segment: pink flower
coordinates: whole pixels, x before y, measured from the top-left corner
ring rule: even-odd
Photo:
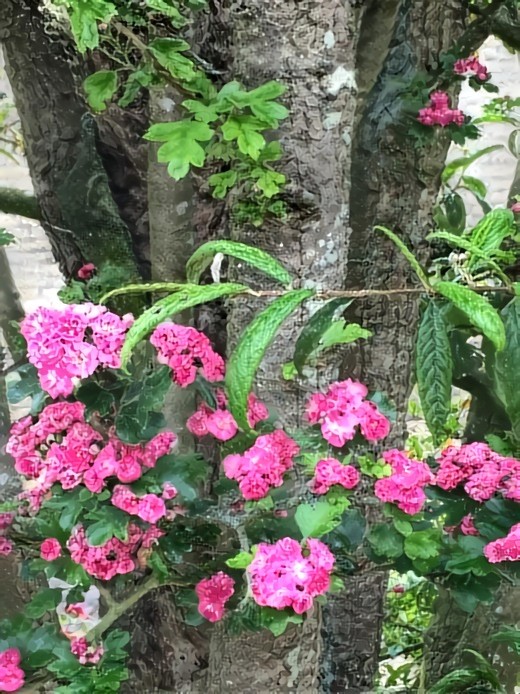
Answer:
[[[86,637],[81,637],[77,638],[73,638],[70,645],[71,653],[76,656],[81,664],[95,664],[99,662],[104,653],[104,648],[102,644],[97,646],[88,643]]]
[[[338,460],[333,458],[319,460],[316,466],[313,480],[311,482],[312,491],[317,494],[326,494],[332,486],[337,485],[343,486],[346,489],[353,489],[360,482],[360,475],[357,469],[350,465],[344,465]]]
[[[417,117],[420,123],[427,126],[439,125],[445,127],[453,123],[459,126],[464,124],[466,117],[464,113],[458,109],[450,109],[449,95],[445,92],[437,91],[430,94],[430,105],[420,110]]]
[[[0,653],[0,692],[13,692],[17,691],[23,687],[24,683],[25,674],[19,666],[21,659],[20,652],[14,647]]]
[[[139,498],[137,515],[143,520],[148,522],[154,524],[159,520],[166,515],[166,507],[163,499],[154,494],[150,493]]]
[[[454,73],[464,76],[473,76],[482,82],[486,81],[490,76],[487,68],[479,62],[476,56],[463,59],[458,59],[454,64]]]
[[[519,201],[512,204],[510,210],[515,214],[520,214],[520,201]]]
[[[155,329],[150,338],[150,342],[157,349],[159,362],[168,365],[173,372],[173,379],[180,387],[185,387],[194,381],[199,370],[207,380],[213,382],[222,380],[225,372],[224,361],[212,348],[209,339],[202,333],[191,327],[167,322],[161,324]]]
[[[520,523],[511,527],[507,536],[496,540],[487,544],[484,548],[484,554],[490,563],[497,563],[505,561],[516,561],[520,560]]]
[[[234,437],[238,431],[238,427],[235,420],[229,411],[225,410],[216,410],[206,418],[206,426],[208,433],[212,434],[217,439],[221,441],[226,441]]]
[[[77,277],[82,280],[89,280],[93,275],[96,271],[96,266],[92,263],[85,263],[77,272]]]
[[[392,472],[390,476],[377,480],[374,487],[375,495],[382,501],[396,504],[404,512],[411,515],[418,513],[422,508],[427,498],[422,488],[433,481],[434,477],[426,463],[409,458],[405,453],[395,449],[383,453],[383,460],[392,467]]]
[[[302,553],[302,547],[296,540],[286,537],[271,545],[264,543],[259,543],[253,562],[247,567],[253,599],[261,606],[268,606],[280,610],[290,607],[298,614],[308,611],[312,606],[314,597],[324,594],[328,590],[330,583],[330,575],[334,566],[334,557],[326,545],[319,540],[309,538],[306,542],[306,553]]]
[[[47,561],[52,561],[60,556],[61,552],[61,546],[58,540],[54,538],[48,538],[43,541],[40,547],[40,554],[41,558]]]
[[[312,395],[307,404],[307,418],[311,424],[320,424],[323,437],[333,446],[340,448],[354,438],[358,426],[367,440],[374,441],[382,439],[388,435],[390,428],[390,424],[386,417],[380,412],[375,404],[365,399],[368,393],[366,386],[350,379],[344,381],[331,384],[325,394],[317,393]]]
[[[13,545],[11,541],[7,538],[3,536],[0,536],[0,556],[7,556],[11,553],[13,549]]]
[[[479,532],[475,526],[472,514],[466,514],[463,518],[460,524],[460,529],[463,535],[479,536]]]
[[[280,429],[269,434],[259,436],[253,446],[240,455],[234,454],[227,456],[222,462],[225,474],[230,479],[234,479],[239,483],[239,487],[244,497],[249,500],[257,500],[266,496],[270,488],[282,486],[284,474],[293,467],[293,459],[299,452],[299,446]]]
[[[162,498],[165,500],[171,500],[177,496],[178,492],[175,486],[169,482],[164,482],[162,489]]]
[[[228,575],[221,571],[208,578],[202,580],[195,586],[195,592],[199,600],[198,610],[201,615],[211,622],[219,621],[223,617],[225,610],[225,605],[234,592],[234,580]]]

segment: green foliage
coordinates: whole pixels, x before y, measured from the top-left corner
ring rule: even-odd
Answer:
[[[501,351],[504,347],[506,338],[504,325],[498,313],[486,298],[474,292],[470,289],[466,287],[445,281],[440,281],[435,283],[435,290],[448,299],[458,308],[466,314],[472,324],[494,344],[497,350]]]
[[[486,691],[500,692],[501,693],[505,691],[499,681],[497,673],[490,663],[480,654],[467,648],[465,652],[470,653],[477,662],[477,666],[470,668],[461,668],[453,671],[436,682],[429,690],[429,694],[455,694],[459,692],[465,692],[469,691],[471,686],[487,684]]]
[[[272,256],[258,248],[237,242],[225,240],[209,241],[198,247],[189,259],[186,266],[187,281],[194,284],[198,283],[203,272],[211,263],[216,254],[225,254],[244,262],[270,277],[286,285],[290,285],[293,279],[290,273]]]
[[[117,89],[117,74],[111,70],[101,70],[90,75],[86,78],[83,84],[88,103],[94,111],[100,112],[106,110],[106,102],[110,101]]]
[[[376,226],[375,229],[383,232],[396,246],[407,260],[426,290],[431,290],[431,286],[428,278],[424,270],[421,265],[406,245],[393,231],[381,226]]]
[[[452,359],[450,343],[448,338],[446,325],[442,314],[442,310],[436,302],[430,300],[421,318],[418,331],[416,347],[416,373],[418,390],[426,422],[435,442],[441,442],[446,434],[446,423],[451,412]]]
[[[107,23],[117,12],[115,4],[106,0],[55,0],[55,4],[61,4],[66,6],[69,16],[72,32],[79,51],[83,53],[88,49],[93,49],[97,47],[99,43],[98,23]]]
[[[496,354],[494,373],[497,394],[502,402],[511,421],[514,434],[517,440],[520,441],[520,389],[518,385],[518,379],[520,372],[520,298],[516,297],[508,303],[502,311],[502,316],[505,327],[505,348]]]
[[[250,292],[249,288],[240,284],[225,283],[205,286],[185,284],[175,293],[160,300],[138,317],[128,331],[121,353],[122,368],[125,368],[135,347],[164,320],[189,308],[226,296]]]
[[[165,397],[171,385],[171,378],[170,371],[165,365],[142,376],[140,380],[132,382],[126,390],[120,402],[119,409],[115,421],[117,435],[124,441],[132,444],[136,444],[151,437],[160,431],[164,424],[164,419],[161,411]]]
[[[179,180],[185,177],[189,170],[190,166],[203,167],[206,156],[205,150],[198,142],[208,142],[213,136],[214,132],[207,124],[191,119],[177,121],[152,125],[143,137],[151,141],[164,143],[159,147],[157,155],[159,163],[168,163],[168,172],[174,179]]]
[[[14,235],[8,232],[3,228],[0,228],[0,247],[9,245],[13,243],[15,243],[15,239]]]
[[[226,565],[233,569],[243,569],[247,568],[252,561],[254,557],[253,553],[243,551],[226,561]]]
[[[341,517],[344,511],[350,505],[345,497],[337,499],[337,503],[330,503],[326,501],[319,501],[314,504],[302,504],[298,506],[295,515],[295,519],[299,529],[304,539],[308,537],[320,537],[329,533],[341,523]]]
[[[452,160],[447,164],[442,173],[441,179],[443,183],[447,183],[456,172],[462,175],[469,166],[483,156],[484,156],[503,147],[502,145],[493,145],[482,149],[470,155]]]
[[[296,309],[301,303],[312,296],[314,292],[310,290],[295,290],[289,292],[273,301],[270,305],[254,318],[243,332],[228,362],[225,381],[230,410],[238,424],[245,431],[249,431],[250,427],[247,420],[247,401],[252,388],[255,375],[268,347],[274,339],[281,325]]]

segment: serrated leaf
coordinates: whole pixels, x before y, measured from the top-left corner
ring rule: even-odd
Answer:
[[[179,28],[183,26],[187,23],[187,19],[180,13],[178,9],[171,1],[165,0],[146,0],[146,6],[153,11],[158,12],[165,16],[170,20],[174,27]]]
[[[280,192],[281,188],[285,183],[286,179],[285,175],[269,169],[258,169],[251,175],[256,176],[257,171],[259,173],[255,183],[256,187],[262,191],[263,195],[267,198],[271,198]]]
[[[487,299],[466,287],[445,281],[440,281],[435,284],[435,290],[448,299],[458,308],[467,315],[471,323],[485,335],[495,346],[498,351],[502,350],[505,345],[505,328],[500,316]]]
[[[233,170],[227,171],[215,174],[209,177],[208,181],[209,185],[213,188],[212,192],[213,198],[222,199],[227,195],[228,190],[234,186],[237,180],[238,173]]]
[[[381,231],[393,242],[407,260],[414,271],[425,288],[429,290],[431,289],[431,285],[425,272],[420,263],[406,245],[394,232],[387,228],[382,226],[375,226],[374,229]]]
[[[198,167],[203,166],[205,159],[205,149],[198,143],[208,141],[213,137],[214,131],[204,122],[188,119],[178,121],[153,124],[144,135],[144,139],[164,143],[158,150],[157,156],[160,163],[168,163],[168,172],[176,180],[182,179],[188,172],[191,165]]]
[[[441,179],[443,183],[447,182],[455,172],[461,169],[465,170],[468,166],[481,157],[503,147],[503,145],[493,145],[480,150],[473,154],[468,156],[452,160],[445,168],[442,173]]]
[[[244,285],[231,283],[223,283],[212,285],[202,286],[186,284],[178,292],[160,300],[153,306],[138,317],[128,331],[121,353],[122,368],[125,368],[136,345],[162,322],[168,318],[192,307],[215,300],[220,297],[249,292],[249,288]]]
[[[196,250],[189,259],[186,266],[187,281],[194,284],[199,282],[201,276],[205,269],[210,266],[216,253],[225,254],[242,261],[252,266],[263,273],[279,281],[285,285],[289,285],[293,279],[290,273],[272,256],[258,248],[237,242],[224,240],[206,242]]]
[[[367,540],[376,554],[381,557],[386,557],[392,559],[399,557],[403,554],[403,537],[392,525],[380,524],[373,527],[367,536]]]
[[[451,412],[452,358],[451,349],[446,326],[440,307],[433,301],[429,301],[420,321],[417,338],[416,351],[416,370],[418,390],[422,408],[427,425],[436,443],[442,441],[446,432],[446,423]]]
[[[520,389],[519,385],[520,371],[520,297],[514,297],[501,312],[505,328],[505,348],[496,354],[494,368],[494,372],[497,394],[504,406],[512,424],[512,429],[516,439],[520,441]]]
[[[433,527],[432,529],[416,531],[404,539],[404,552],[411,560],[420,559],[426,559],[434,557],[438,554],[440,545],[440,531]]]
[[[344,499],[339,503],[331,504],[325,501],[320,501],[315,504],[303,504],[298,506],[295,515],[295,520],[304,539],[308,537],[320,537],[330,532],[340,524],[342,515],[348,504],[348,500]]]
[[[470,239],[471,243],[483,252],[499,249],[505,238],[514,233],[514,216],[511,210],[500,208],[491,211],[483,217],[471,232]]]
[[[268,347],[274,339],[283,321],[304,301],[314,295],[314,290],[295,290],[289,292],[273,301],[269,306],[256,316],[243,332],[235,349],[229,358],[225,381],[229,404],[229,408],[239,426],[245,431],[250,431],[247,415],[247,401],[252,388],[254,379],[259,366]]]
[[[88,104],[96,111],[100,112],[106,110],[106,102],[110,101],[117,89],[117,75],[115,71],[109,70],[101,70],[88,76],[83,83],[83,85],[86,95]]]
[[[353,299],[341,298],[331,300],[313,313],[302,330],[296,342],[293,360],[294,365],[301,375],[304,366],[310,356],[319,346],[320,340],[333,321],[333,317],[341,307],[345,308],[352,303]]]
[[[118,105],[125,108],[131,104],[137,97],[141,89],[149,86],[152,82],[154,78],[152,72],[145,66],[141,69],[139,69],[131,73],[127,79],[122,97],[118,100]]]

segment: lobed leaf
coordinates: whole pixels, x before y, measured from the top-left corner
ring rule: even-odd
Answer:
[[[84,80],[83,85],[86,95],[88,104],[96,111],[100,112],[105,110],[108,102],[113,96],[117,88],[117,75],[115,71],[109,70],[100,70],[90,75]]]

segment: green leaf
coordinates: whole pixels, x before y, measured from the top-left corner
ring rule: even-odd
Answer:
[[[117,12],[114,4],[105,0],[74,0],[68,9],[72,32],[79,51],[83,53],[88,49],[97,48],[99,41],[98,26],[98,22],[108,23]]]
[[[136,320],[128,331],[121,353],[122,368],[125,368],[136,345],[158,326],[164,320],[189,308],[212,301],[220,297],[249,292],[249,288],[244,285],[229,283],[202,286],[186,284],[178,292],[158,301],[155,305],[145,311]]]
[[[445,216],[447,224],[447,228],[452,230],[457,234],[464,232],[466,220],[466,208],[463,198],[457,193],[449,193],[443,198],[443,203],[446,214]]]
[[[379,524],[372,528],[367,537],[368,542],[371,546],[376,555],[392,559],[400,557],[403,553],[403,537],[392,525],[384,524]]]
[[[448,299],[458,308],[466,314],[472,324],[491,340],[499,352],[504,348],[506,339],[504,325],[498,313],[486,298],[474,292],[466,287],[445,281],[435,282],[435,290]]]
[[[148,129],[143,138],[152,141],[163,142],[157,153],[159,163],[168,163],[168,172],[175,180],[179,180],[186,176],[191,165],[202,168],[205,160],[205,149],[198,143],[208,141],[213,137],[214,131],[205,123],[189,119],[178,121],[154,124]]]
[[[88,103],[93,110],[100,112],[106,110],[106,102],[110,101],[117,89],[117,73],[111,70],[101,70],[90,75],[86,78],[83,84]]]
[[[487,265],[491,268],[493,268],[498,275],[503,277],[504,273],[495,261],[491,258],[489,254],[478,247],[466,236],[461,236],[447,232],[440,231],[429,234],[426,238],[428,240],[441,240],[445,241],[454,248],[460,248],[465,250],[477,258],[483,261],[482,265]],[[473,264],[473,257],[470,261],[469,265]]]
[[[441,543],[440,531],[436,528],[432,528],[427,530],[417,530],[412,534],[405,537],[404,546],[404,552],[411,560],[420,559],[426,559],[434,557],[438,555]]]
[[[215,174],[209,177],[208,182],[213,189],[212,193],[214,198],[223,199],[227,194],[228,190],[234,186],[237,180],[237,172],[233,170],[227,171]]]
[[[428,428],[432,434],[435,443],[439,443],[445,438],[447,421],[451,413],[452,355],[446,325],[440,308],[434,301],[430,300],[421,318],[418,331],[416,349],[416,370],[418,390],[422,408]]]
[[[262,625],[271,631],[275,637],[277,637],[284,633],[289,624],[301,624],[304,616],[294,613],[291,609],[279,610],[272,608],[263,607],[261,610],[261,621]]]
[[[487,193],[487,189],[485,183],[479,179],[467,175],[462,177],[462,181],[465,187],[473,193],[476,197],[484,199]]]
[[[296,342],[293,360],[297,370],[301,374],[305,364],[313,352],[318,348],[321,339],[333,322],[334,315],[341,307],[345,308],[352,303],[353,299],[339,298],[330,301],[313,313],[302,330]]]
[[[187,23],[187,19],[181,14],[175,4],[169,0],[146,0],[146,6],[153,11],[157,12],[165,16],[170,20],[174,27],[179,28],[183,27]]]
[[[194,114],[195,119],[207,123],[213,122],[219,118],[220,110],[219,105],[215,103],[205,104],[200,101],[188,99],[182,102],[182,106],[192,113]]]
[[[504,349],[496,354],[494,368],[494,372],[497,394],[504,406],[512,424],[512,429],[516,439],[520,442],[520,389],[519,385],[520,365],[520,297],[515,297],[505,307],[501,313],[504,322],[506,339]]]
[[[141,68],[131,73],[127,79],[122,97],[118,100],[118,105],[125,108],[131,104],[137,97],[141,89],[149,86],[152,84],[154,77],[147,64]]]
[[[231,116],[222,124],[221,129],[225,140],[229,142],[236,140],[239,150],[253,159],[257,160],[261,151],[266,144],[265,139],[260,132],[266,128],[265,122],[253,116],[244,115],[238,116]]]
[[[498,208],[486,214],[479,222],[472,231],[470,237],[471,243],[483,252],[489,252],[493,250],[499,249],[505,238],[514,233],[515,228],[513,212],[507,209]]]
[[[427,290],[431,290],[431,285],[425,272],[419,262],[405,244],[393,231],[382,226],[375,226],[373,229],[381,231],[394,243],[408,261],[414,271],[423,285]]]
[[[12,233],[7,232],[5,228],[0,228],[0,246],[6,246],[15,242],[15,237]]]
[[[286,181],[285,175],[269,169],[258,169],[252,174],[256,179],[256,187],[262,191],[263,195],[267,198],[271,198],[280,192],[282,187]],[[255,172],[258,170],[259,174],[256,178]]]
[[[460,169],[464,170],[471,164],[483,156],[499,149],[503,148],[503,145],[493,145],[480,150],[473,154],[466,157],[458,158],[453,160],[447,165],[442,173],[441,179],[444,184],[452,177],[454,173]]]
[[[343,318],[331,324],[320,340],[319,351],[341,344],[348,344],[359,339],[366,339],[372,336],[372,331],[362,328],[358,323],[353,323],[347,324]]]
[[[88,381],[80,386],[76,394],[76,398],[85,404],[86,408],[85,414],[87,419],[95,412],[98,412],[101,417],[106,417],[111,413],[115,402],[114,395],[93,381]]]
[[[303,538],[312,537],[320,537],[330,532],[340,524],[342,515],[346,508],[349,502],[344,498],[340,503],[332,504],[325,501],[320,501],[313,505],[309,504],[303,504],[298,507],[295,514],[295,520],[302,534]]]
[[[25,607],[24,612],[30,617],[34,619],[38,619],[44,615],[47,611],[55,610],[57,606],[61,601],[61,589],[43,589],[39,591]]]
[[[285,285],[290,285],[293,279],[290,273],[273,257],[261,249],[234,241],[225,240],[209,241],[200,246],[189,259],[186,266],[187,281],[194,284],[198,283],[203,272],[211,263],[217,253],[225,254],[242,261],[252,266],[272,278],[279,281]]]
[[[293,290],[276,299],[265,309],[253,319],[243,332],[235,349],[229,359],[227,367],[225,381],[229,402],[229,408],[239,426],[245,431],[251,431],[247,418],[247,401],[252,388],[255,375],[268,347],[274,339],[283,321],[304,301],[314,295],[314,290]]]
[[[253,553],[249,552],[242,551],[233,557],[226,560],[226,565],[233,569],[245,569],[252,562],[254,557]]]
[[[168,38],[156,38],[147,46],[161,66],[165,68],[173,77],[182,82],[190,83],[198,77],[198,73],[192,60],[182,55],[181,52],[189,49],[190,47],[188,43],[180,39]]]
[[[156,282],[154,283],[145,283],[126,285],[112,290],[106,293],[100,298],[99,303],[106,303],[107,301],[115,296],[125,294],[138,294],[154,292],[175,292],[185,287],[185,284],[169,282]]]

